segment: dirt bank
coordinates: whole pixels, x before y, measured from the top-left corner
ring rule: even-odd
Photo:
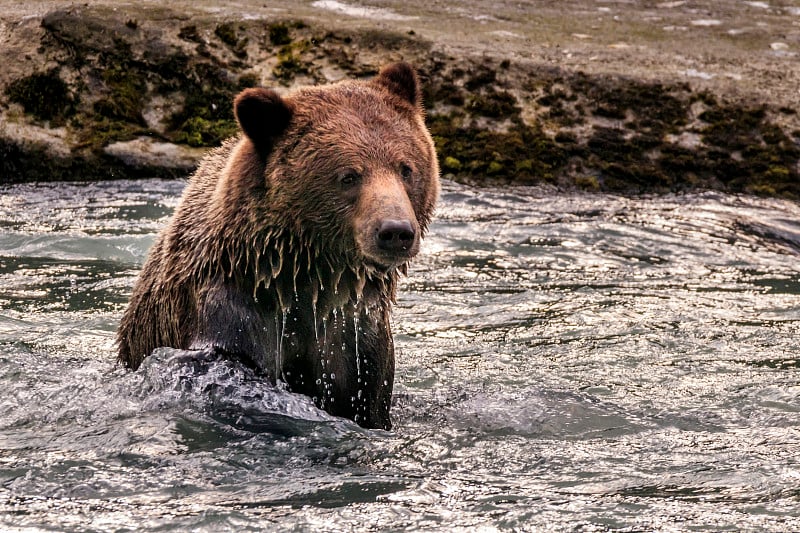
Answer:
[[[171,3],[169,10],[153,2],[64,4],[58,2],[10,3],[0,19],[0,182],[186,175],[204,151],[235,131],[230,102],[236,92],[253,84],[282,88],[373,75],[382,64],[401,59],[417,64],[426,85],[426,103],[444,174],[459,180],[483,183],[550,183],[558,186],[630,193],[678,191],[707,188],[800,198],[800,129],[797,54],[800,49],[800,9],[756,2],[695,2],[530,2],[526,3],[473,1],[463,3],[381,2],[379,6],[334,1],[257,3],[245,1],[223,9],[212,3]]]

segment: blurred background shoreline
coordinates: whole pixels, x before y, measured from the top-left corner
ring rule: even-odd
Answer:
[[[444,176],[471,184],[545,184],[553,187],[629,194],[717,190],[800,199],[800,120],[797,103],[800,98],[800,8],[792,2],[592,1],[466,2],[314,1],[170,3],[169,8],[155,2],[5,2],[0,24],[0,140],[0,183],[187,176],[205,151],[236,131],[229,103],[236,92],[254,84],[288,90],[298,86],[371,76],[385,63],[405,59],[418,67],[425,83],[429,125],[436,140]]]

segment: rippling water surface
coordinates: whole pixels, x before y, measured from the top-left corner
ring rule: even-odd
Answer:
[[[536,189],[475,190],[447,184],[432,232],[402,289],[394,318],[398,360],[393,432],[369,431],[316,410],[308,399],[269,387],[238,363],[219,361],[189,364],[160,349],[134,374],[114,366],[113,333],[147,248],[177,202],[183,183],[152,181],[15,186],[0,191],[0,527],[63,530],[261,530],[272,527],[323,530],[515,529],[522,530],[800,530],[800,207],[794,203],[711,194],[637,199],[554,193]]]

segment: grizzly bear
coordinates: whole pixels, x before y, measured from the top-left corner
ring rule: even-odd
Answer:
[[[345,81],[326,86],[299,89],[284,96],[264,88],[247,88],[234,99],[234,112],[242,133],[206,155],[193,175],[168,226],[161,231],[141,271],[118,331],[119,360],[134,370],[157,347],[173,347],[199,357],[210,354],[244,359],[257,367],[272,383],[281,382],[291,391],[311,396],[316,405],[333,415],[349,418],[366,428],[391,428],[390,408],[395,362],[389,318],[399,276],[418,252],[439,194],[439,171],[433,142],[424,122],[420,84],[415,70],[404,62],[388,66],[370,81]]]

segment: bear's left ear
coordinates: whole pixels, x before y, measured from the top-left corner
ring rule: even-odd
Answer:
[[[290,104],[274,91],[263,88],[248,88],[238,94],[234,101],[234,114],[242,130],[259,150],[269,150],[275,138],[281,134],[287,127],[292,117],[292,109]]]
[[[391,92],[417,108],[421,106],[422,98],[418,76],[414,68],[406,62],[399,62],[384,67],[373,81],[375,83],[386,88]]]

